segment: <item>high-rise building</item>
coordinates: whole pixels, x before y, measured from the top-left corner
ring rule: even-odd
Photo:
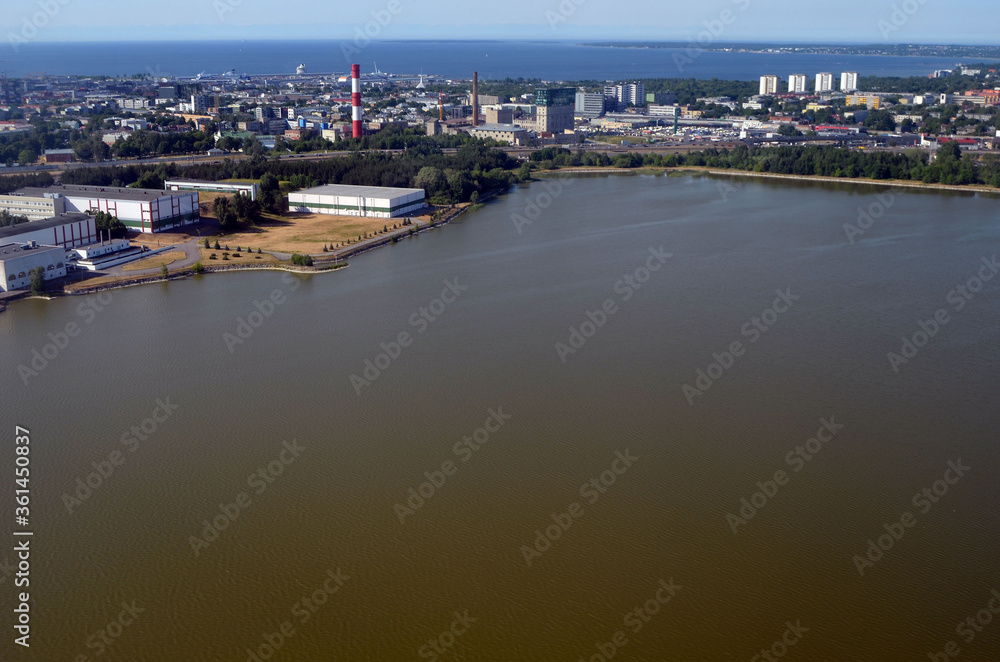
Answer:
[[[197,114],[206,112],[212,99],[207,95],[197,94],[191,96],[191,111]]]
[[[833,73],[817,73],[815,81],[815,89],[816,93],[829,92],[833,90]]]
[[[604,114],[605,108],[605,95],[601,92],[591,93],[577,91],[575,99],[575,114],[585,117],[594,118],[599,117]]]
[[[623,107],[631,105],[638,107],[646,105],[646,96],[644,84],[640,83],[634,83],[630,84],[622,84],[605,86],[604,96],[614,100],[614,105],[618,107]]]
[[[858,89],[859,75],[857,72],[843,72],[841,75],[840,89],[843,91],[854,91]]]
[[[807,76],[803,74],[792,74],[789,79],[789,93],[799,94],[807,92]]]
[[[575,88],[546,88],[536,90],[535,101],[537,109],[536,125],[538,132],[562,133],[567,130],[575,129],[574,115],[576,92]]]
[[[773,95],[779,93],[779,81],[778,76],[770,75],[760,77],[760,82],[759,95],[764,96]]]
[[[660,92],[656,93],[646,93],[646,100],[647,104],[664,105],[670,105],[676,103],[676,95],[672,92]]]

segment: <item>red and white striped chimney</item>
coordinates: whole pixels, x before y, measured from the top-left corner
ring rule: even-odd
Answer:
[[[361,86],[360,73],[360,64],[352,64],[352,106],[353,138],[363,138],[362,117]]]

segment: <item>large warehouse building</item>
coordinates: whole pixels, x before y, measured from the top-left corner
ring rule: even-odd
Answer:
[[[58,246],[69,249],[99,241],[94,218],[82,213],[65,213],[52,218],[0,228],[0,244],[14,243],[21,244],[35,242],[41,245]]]
[[[206,181],[183,179],[172,179],[164,182],[165,190],[174,191],[199,191],[247,195],[252,201],[257,199],[259,187],[257,183],[241,183]]]
[[[18,190],[11,196],[0,197],[0,204],[10,197],[42,198],[47,194],[61,194],[65,202],[65,211],[86,213],[90,210],[104,211],[117,217],[130,229],[146,233],[155,233],[198,222],[200,218],[197,192],[185,193],[146,189],[69,185],[44,188],[27,188]]]
[[[390,218],[401,216],[425,207],[425,190],[418,189],[340,185],[327,185],[290,193],[289,198],[289,211],[310,212],[322,214]]]
[[[7,291],[29,287],[32,270],[38,267],[42,267],[46,281],[66,276],[65,257],[65,250],[59,247],[47,246],[42,246],[32,243],[23,244],[17,243],[6,243],[0,240],[0,290]]]

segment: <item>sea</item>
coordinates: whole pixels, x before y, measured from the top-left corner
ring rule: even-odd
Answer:
[[[220,74],[234,69],[240,74],[292,74],[300,64],[315,73],[348,73],[351,64],[360,62],[363,71],[435,75],[451,78],[470,78],[474,70],[484,79],[539,78],[546,80],[612,80],[632,78],[677,78],[753,80],[764,74],[778,74],[855,71],[868,76],[924,76],[959,63],[955,58],[843,55],[717,52],[683,48],[664,49],[596,46],[564,41],[378,41],[365,44],[363,40],[227,41],[71,43],[31,42],[5,50],[7,76],[18,77],[34,74],[128,76],[143,74],[158,76],[188,76]]]
[[[13,644],[17,539],[0,551],[7,635],[0,643],[0,660],[139,662],[499,661],[736,662],[765,659],[818,662],[890,662],[946,659],[958,647],[961,662],[1000,660],[997,551],[1000,540],[1000,409],[996,404],[1000,302],[998,197],[985,194],[892,189],[856,183],[763,181],[732,177],[601,174],[525,184],[446,225],[351,259],[348,268],[328,274],[219,273],[82,296],[16,302],[0,315],[0,419],[5,427],[0,521],[15,526],[15,425],[30,439],[30,588],[31,654]]]

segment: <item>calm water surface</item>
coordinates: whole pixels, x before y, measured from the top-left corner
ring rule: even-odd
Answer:
[[[2,417],[10,441],[15,423],[32,430],[34,631],[30,655],[3,640],[4,660],[247,661],[253,651],[290,661],[431,659],[433,637],[453,660],[591,660],[621,630],[615,660],[747,660],[782,637],[790,620],[806,629],[786,660],[920,660],[955,640],[965,661],[1000,658],[1000,623],[991,623],[966,644],[954,626],[984,607],[1000,584],[997,385],[1000,278],[983,283],[959,311],[948,295],[998,252],[1000,206],[996,197],[909,192],[885,196],[886,189],[683,177],[581,177],[557,185],[523,187],[442,229],[357,257],[344,272],[301,278],[275,272],[219,275],[115,291],[109,301],[95,296],[18,303],[0,316]],[[16,370],[71,321],[82,331],[26,385]],[[886,357],[944,307],[950,320],[896,373]],[[907,511],[917,522],[861,575],[854,559]],[[925,507],[911,501],[958,460],[972,468]],[[785,458],[817,433],[822,419],[843,426],[808,462]],[[888,209],[852,245],[843,230],[881,194]],[[484,426],[491,409],[509,417],[476,450],[455,444]],[[95,635],[120,615],[123,600],[144,610],[104,644]],[[742,498],[762,503],[758,482],[774,495],[733,533]],[[700,369],[718,376],[714,355],[731,367],[688,403]],[[115,452],[119,465],[95,488],[78,487]],[[352,386],[369,359],[385,367],[369,385]],[[474,621],[461,636],[439,638],[465,610]],[[277,289],[280,302],[267,319],[250,314]],[[213,518],[227,526],[208,543],[192,545]],[[661,581],[681,587],[666,605],[654,602]],[[599,327],[582,324],[609,299],[612,312]],[[554,516],[571,527],[536,543]],[[234,345],[241,317],[260,325]],[[158,400],[177,408],[154,426]],[[778,289],[796,299],[772,313]],[[3,497],[0,517],[12,521],[11,498]],[[562,362],[556,343],[578,346]],[[14,597],[10,579],[2,583],[5,606]],[[511,215],[535,219],[517,231]],[[625,618],[648,602],[651,613]],[[740,357],[723,356],[738,341]],[[785,470],[784,485],[767,485]],[[10,495],[10,471],[0,481]]]

